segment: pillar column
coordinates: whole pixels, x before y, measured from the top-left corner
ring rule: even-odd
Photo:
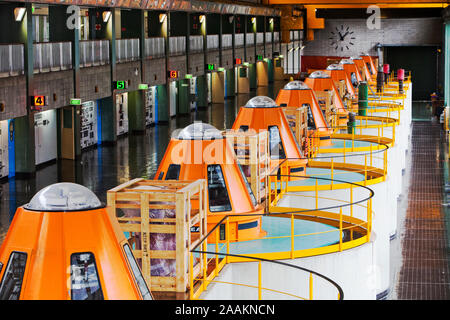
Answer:
[[[102,131],[101,135],[102,139],[101,143],[116,143],[117,139],[116,99],[116,90],[113,89],[111,97],[104,98],[98,101],[98,106],[100,109],[100,118]],[[111,8],[111,16],[107,24],[106,31],[106,37],[104,37],[110,41],[109,51],[110,59],[111,88],[113,82],[117,80],[116,69],[116,52],[117,24],[120,24],[120,9],[115,8]]]
[[[35,175],[35,143],[34,120],[34,115],[31,111],[30,107],[30,97],[33,93],[33,68],[34,64],[33,51],[33,41],[32,10],[32,4],[30,3],[23,4],[27,10],[21,23],[23,32],[19,35],[19,42],[24,44],[24,71],[26,78],[27,113],[27,115],[15,119],[14,123],[15,127],[15,160],[16,176],[24,176],[26,177]]]

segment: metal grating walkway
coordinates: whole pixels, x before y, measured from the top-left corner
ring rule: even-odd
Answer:
[[[449,250],[446,226],[450,209],[442,205],[446,202],[444,191],[448,158],[445,152],[446,142],[443,131],[439,125],[431,122],[415,121],[412,126],[411,145],[411,163],[410,182],[406,213],[404,224],[404,233],[401,240],[402,252],[402,264],[397,285],[397,298],[401,300],[445,300],[450,299]]]

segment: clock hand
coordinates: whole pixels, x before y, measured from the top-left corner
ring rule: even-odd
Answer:
[[[340,40],[344,40],[344,39],[340,32],[338,32],[340,39]]]
[[[342,40],[344,40],[345,36],[350,32],[348,31],[342,36]]]

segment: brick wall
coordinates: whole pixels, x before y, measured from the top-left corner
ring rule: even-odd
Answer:
[[[213,51],[209,51],[207,54],[206,63],[209,64],[214,64],[217,66],[215,67],[220,67],[219,64],[220,63],[219,50],[215,50]]]
[[[247,61],[245,62],[254,63],[256,62],[255,50],[254,46],[249,46],[251,47],[247,47]]]
[[[46,73],[36,74],[35,73],[33,82],[34,86],[32,95],[43,95],[48,96],[48,106],[44,107],[42,111],[58,108],[69,105],[70,99],[74,97],[73,72],[71,69],[66,71],[50,72]]]
[[[116,65],[116,76],[117,80],[122,80],[129,81],[127,90],[119,91],[122,92],[128,92],[138,90],[138,87],[141,82],[141,70],[139,60],[134,62],[120,63]]]
[[[111,96],[111,91],[112,87],[110,65],[101,66],[84,68],[80,68],[80,98],[84,101],[91,101],[102,98],[106,97]],[[97,86],[97,92],[95,91]]]
[[[148,83],[150,86],[161,85],[165,84],[167,75],[165,73],[165,58],[161,58],[159,59],[153,59],[145,60],[144,62],[145,66],[144,83]]]
[[[175,70],[179,71],[179,75],[178,79],[184,79],[186,73],[186,59],[185,55],[181,55],[183,56],[172,56],[169,58],[168,69],[169,70]]]
[[[256,48],[256,54],[259,55],[264,55],[264,46],[263,44],[261,45],[257,45]]]
[[[245,62],[244,57],[245,59],[245,52],[244,48],[240,47],[242,48],[235,48],[235,54],[236,58],[238,58],[242,59],[243,62]]]
[[[3,102],[5,105],[5,111],[0,113],[0,120],[5,120],[26,115],[27,112],[26,107],[26,80],[25,76],[15,76],[17,77],[0,78],[0,102]]]
[[[306,43],[306,46],[303,51],[304,56],[323,55],[347,57],[354,55],[358,55],[362,52],[366,52],[372,55],[376,55],[375,45],[378,43],[385,45],[407,45],[411,46],[418,45],[439,45],[442,41],[442,19],[438,18],[415,18],[413,19],[381,19],[380,29],[369,30],[367,27],[365,19],[325,19],[325,28],[323,29],[314,31],[314,40]],[[354,32],[354,45],[349,46],[349,51],[345,47],[343,51],[337,50],[330,44],[331,31],[336,32],[336,28],[341,29],[341,24],[345,31],[348,26],[350,31]]]
[[[200,76],[204,74],[205,65],[204,62],[204,55],[203,53],[200,53],[196,54],[190,54],[188,58],[189,58],[189,68],[188,73],[193,75],[194,76]]]
[[[222,67],[226,68],[224,69],[229,69],[233,68],[233,51],[231,50],[223,50],[222,53]]]

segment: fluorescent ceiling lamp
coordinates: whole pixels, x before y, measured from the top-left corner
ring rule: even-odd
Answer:
[[[25,14],[26,10],[26,8],[22,7],[18,7],[14,9],[14,10],[15,21],[22,21],[23,18]]]
[[[108,22],[109,19],[111,15],[111,11],[105,11],[102,13],[103,21],[104,22]]]
[[[200,15],[199,18],[200,23],[203,23],[205,20],[205,15]]]
[[[166,18],[166,14],[163,13],[159,15],[159,19],[160,23],[163,23]]]

